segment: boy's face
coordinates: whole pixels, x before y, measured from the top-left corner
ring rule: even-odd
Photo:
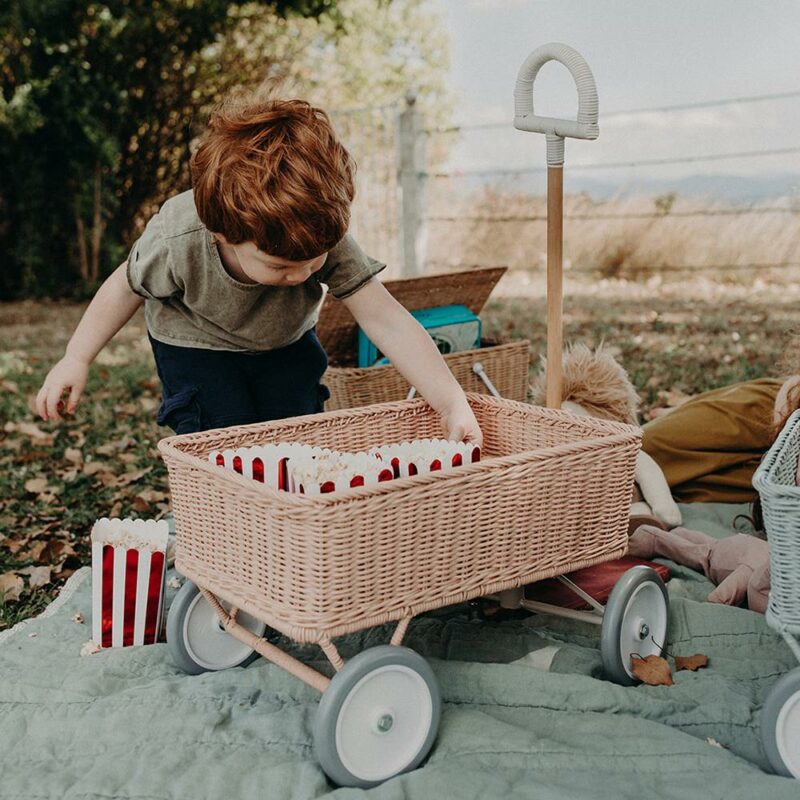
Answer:
[[[327,252],[310,260],[292,261],[268,254],[262,251],[251,241],[232,245],[220,234],[213,234],[220,244],[221,255],[226,266],[235,273],[234,277],[258,284],[280,286],[295,286],[304,282],[324,265],[327,258]]]

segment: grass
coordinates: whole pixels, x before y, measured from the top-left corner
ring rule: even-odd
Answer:
[[[35,418],[31,404],[49,368],[61,354],[84,306],[75,304],[28,302],[0,305],[0,337],[7,347],[0,357],[0,577],[12,591],[0,605],[0,629],[41,610],[73,571],[89,561],[89,532],[94,519],[103,516],[158,516],[168,508],[166,473],[154,445],[167,431],[154,423],[160,391],[140,314],[115,338],[93,367],[85,398],[75,417],[63,423],[45,423]],[[698,278],[679,282],[610,280],[567,274],[565,309],[565,339],[594,343],[604,338],[628,370],[642,397],[645,415],[682,397],[741,380],[781,374],[778,362],[796,318],[800,284],[788,282],[732,284],[714,283]],[[543,351],[545,340],[544,286],[541,276],[522,272],[506,276],[484,312],[486,335],[530,338],[535,354]]]

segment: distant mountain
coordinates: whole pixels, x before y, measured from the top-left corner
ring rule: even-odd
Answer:
[[[705,196],[715,199],[723,199],[738,202],[755,202],[778,197],[792,197],[800,199],[800,174],[768,175],[753,177],[720,174],[706,175],[695,175],[673,180],[642,178],[619,183],[613,183],[586,178],[578,172],[569,173],[568,166],[565,170],[565,192],[572,193],[584,191],[599,199],[606,199],[613,196],[622,196],[639,194],[658,195],[674,192],[681,196]]]

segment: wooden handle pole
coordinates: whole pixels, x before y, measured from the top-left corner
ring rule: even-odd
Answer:
[[[562,324],[563,304],[562,250],[563,246],[563,165],[548,167],[547,258],[547,360],[546,383],[546,407],[551,408],[560,408],[562,395],[562,366],[563,332]]]

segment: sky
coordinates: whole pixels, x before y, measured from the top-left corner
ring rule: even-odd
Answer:
[[[464,170],[544,166],[544,135],[513,130],[513,92],[517,71],[530,52],[551,40],[569,44],[583,55],[593,72],[600,100],[600,138],[595,142],[567,140],[565,170],[574,165],[790,148],[799,148],[797,153],[741,159],[591,171],[591,178],[618,181],[644,175],[671,180],[696,174],[776,175],[800,172],[800,95],[783,99],[677,111],[603,116],[608,112],[795,91],[800,92],[800,0],[495,0],[433,0],[439,7],[451,36],[450,87],[458,101],[455,121],[464,125],[508,121],[508,129],[463,132],[447,166]],[[570,73],[561,65],[554,63],[543,66],[534,86],[536,114],[574,118],[578,99]]]

